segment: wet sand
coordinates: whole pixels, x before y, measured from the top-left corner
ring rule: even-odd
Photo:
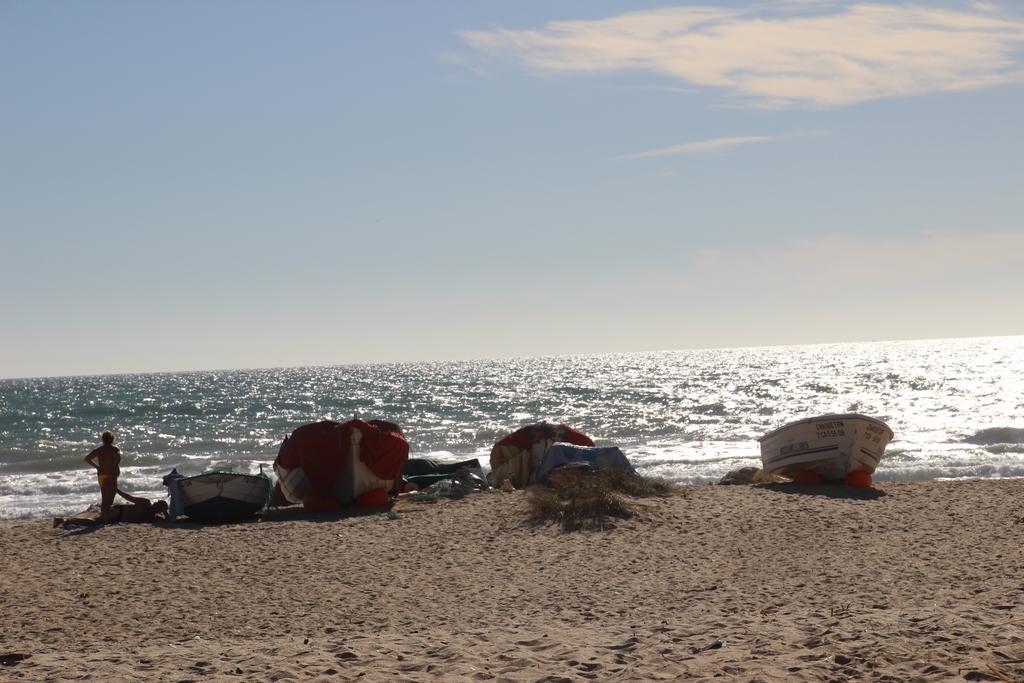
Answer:
[[[665,499],[643,499],[640,514],[602,531],[563,532],[557,526],[529,524],[524,492],[475,494],[460,501],[400,502],[395,520],[383,515],[305,518],[281,511],[258,522],[212,527],[185,525],[116,525],[73,535],[51,527],[49,519],[0,522],[0,680],[413,680],[671,680],[677,678],[774,681],[807,680],[1024,680],[1024,479],[884,484],[875,490],[782,486],[693,486]],[[692,649],[718,640],[724,645],[695,654]]]

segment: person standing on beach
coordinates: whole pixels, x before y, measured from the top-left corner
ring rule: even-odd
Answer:
[[[96,469],[101,493],[101,512],[105,515],[109,515],[118,489],[118,479],[120,472],[121,455],[119,450],[114,444],[114,434],[108,430],[101,434],[102,445],[91,452],[85,457],[85,462]]]

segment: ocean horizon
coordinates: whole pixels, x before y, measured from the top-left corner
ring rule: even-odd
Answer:
[[[122,488],[151,498],[165,495],[160,478],[174,467],[186,474],[227,467],[268,473],[282,439],[303,424],[324,419],[380,418],[399,423],[410,443],[410,456],[449,459],[480,458],[485,467],[492,443],[520,426],[541,419],[567,423],[588,433],[598,445],[619,445],[642,474],[680,483],[711,483],[736,466],[760,465],[757,437],[789,421],[822,414],[858,412],[884,420],[896,433],[874,477],[879,481],[1024,476],[1024,337],[1014,336],[510,358],[483,360],[405,362],[303,367],[0,379],[0,519],[71,513],[98,499],[94,473],[81,459],[98,443],[101,430],[113,429],[123,453]]]

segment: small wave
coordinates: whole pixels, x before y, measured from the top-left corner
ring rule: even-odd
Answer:
[[[9,474],[44,473],[52,473],[87,468],[80,453],[56,453],[43,455],[20,452],[18,459],[12,458],[5,462],[0,459],[0,473]]]
[[[1012,443],[999,443],[983,446],[984,450],[992,454],[1001,455],[1015,453],[1024,453],[1024,443],[1010,444]]]
[[[627,448],[638,445],[649,444],[655,441],[666,440],[684,443],[703,440],[704,435],[695,431],[687,432],[684,427],[673,424],[666,425],[644,425],[639,427],[631,425],[616,425],[600,430],[599,434],[592,434],[596,444],[604,446],[616,446]],[[490,450],[491,444],[487,444],[484,448]],[[696,423],[690,421],[691,425]]]
[[[720,416],[725,416],[728,411],[726,406],[719,402],[698,405],[691,408],[691,413],[698,414]]]
[[[73,482],[55,482],[48,485],[36,483],[30,486],[12,486],[0,485],[0,496],[31,498],[54,496],[60,496],[72,494],[80,494],[94,492],[98,495],[100,489],[94,484],[81,484]]]
[[[682,472],[688,468],[701,467],[705,468],[717,465],[739,461],[759,461],[759,457],[756,453],[749,455],[733,453],[723,455],[710,455],[702,457],[686,457],[628,456],[636,468],[657,468],[670,467]]]
[[[1024,477],[1024,464],[977,464],[975,465],[926,467],[907,469],[879,469],[874,476],[875,481],[923,481],[945,479],[995,479]]]
[[[160,409],[163,414],[179,416],[199,416],[205,413],[204,408],[195,402],[178,402],[165,405]]]
[[[73,407],[71,414],[76,417],[83,418],[105,418],[110,419],[120,417],[128,417],[132,415],[132,409],[128,407],[103,403],[90,403]]]
[[[421,458],[430,459],[445,463],[452,462],[460,462],[474,458],[478,459],[485,469],[489,470],[489,465],[488,452],[480,450],[460,452],[454,452],[450,450],[434,450],[410,456],[410,459],[415,458]]]
[[[70,453],[64,452],[44,455],[36,454],[22,455],[21,459],[11,462],[4,462],[0,459],[0,473],[9,474],[54,473],[84,470],[91,474],[91,470],[83,461],[82,452]],[[163,463],[166,456],[161,454],[133,454],[122,459],[121,468],[150,465],[157,465]]]
[[[918,454],[914,454],[906,450],[898,448],[889,448],[884,451],[883,458],[883,462],[887,464],[912,463],[917,463],[920,459]]]
[[[970,436],[964,440],[968,443],[979,445],[1010,444],[1024,444],[1024,428],[1000,427],[983,429]]]

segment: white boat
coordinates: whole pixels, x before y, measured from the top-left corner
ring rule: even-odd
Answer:
[[[883,456],[886,445],[895,437],[892,431],[883,421],[860,414],[831,414],[792,422],[770,432],[759,439],[763,469],[766,475],[778,474],[789,477],[801,470],[813,472],[827,480],[843,479],[851,471],[864,471],[872,475]]]
[[[171,488],[172,510],[180,510],[192,521],[204,523],[222,523],[238,521],[252,516],[266,505],[270,495],[271,479],[261,472],[257,474],[244,474],[227,471],[213,471],[190,477],[176,477],[174,486],[169,485],[167,477],[164,482]]]

